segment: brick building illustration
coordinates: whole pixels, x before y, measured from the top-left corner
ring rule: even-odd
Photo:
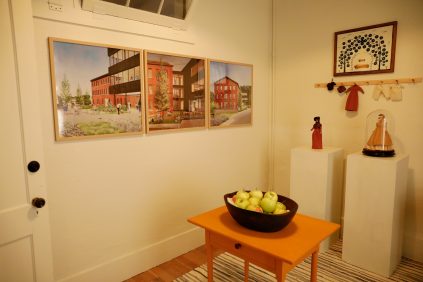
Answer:
[[[216,108],[221,109],[227,110],[231,110],[235,111],[240,109],[240,104],[242,101],[241,93],[239,84],[235,81],[227,76],[226,76],[214,82],[214,101]]]
[[[148,114],[150,120],[158,118],[164,111],[169,115],[174,115],[178,113],[180,119],[189,118],[204,118],[205,110],[205,71],[204,60],[196,59],[190,59],[183,67],[179,66],[177,69],[173,64],[163,61],[148,60],[147,65],[147,86]],[[167,92],[167,105],[158,106],[158,99],[157,95],[164,95],[159,92],[164,90],[165,88]]]
[[[92,100],[93,106],[115,106],[119,104],[125,106],[129,109],[133,107],[139,108],[141,104],[140,58],[140,53],[136,51],[111,48],[107,48],[107,51],[109,59],[108,73],[95,78],[91,80]]]

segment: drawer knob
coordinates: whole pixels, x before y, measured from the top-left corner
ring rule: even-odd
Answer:
[[[240,249],[242,245],[239,243],[235,243],[234,247],[236,248],[234,249]]]

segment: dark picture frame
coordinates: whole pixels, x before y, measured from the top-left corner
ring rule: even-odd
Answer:
[[[394,72],[395,62],[395,55],[397,28],[397,21],[396,21],[358,28],[335,32],[334,37],[334,57],[333,76],[360,75],[365,74],[388,73]]]
[[[50,66],[55,132],[56,141],[129,135],[141,135],[144,131],[144,116],[143,89],[142,50],[138,49],[55,38],[49,38]]]
[[[198,129],[205,129],[207,125],[207,114],[208,105],[206,97],[207,75],[206,59],[204,58],[161,52],[144,50],[145,88],[146,122],[147,134]]]

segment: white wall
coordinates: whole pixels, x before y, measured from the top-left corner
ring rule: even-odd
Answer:
[[[266,190],[268,171],[268,142],[270,134],[271,60],[271,44],[272,22],[271,1],[237,0],[199,0],[195,9],[190,26],[187,31],[177,31],[167,28],[79,11],[79,1],[63,0],[63,13],[48,11],[47,1],[34,0],[33,4],[40,100],[44,120],[43,129],[49,207],[50,211],[55,279],[70,281],[118,281],[136,274],[197,246],[203,242],[203,232],[186,222],[188,217],[223,204],[223,194],[241,188],[262,187]],[[108,138],[55,143],[47,37],[52,37],[160,51],[254,64],[253,114],[253,126],[228,129],[203,130],[137,137]]]
[[[363,150],[366,118],[371,111],[382,108],[390,111],[395,119],[394,145],[397,153],[405,153],[410,155],[406,211],[406,223],[404,243],[404,255],[423,262],[423,126],[421,112],[423,101],[423,84],[405,85],[402,102],[385,101],[382,97],[379,101],[374,101],[371,96],[374,87],[363,87],[365,94],[359,96],[359,108],[357,113],[353,114],[344,111],[346,96],[320,88],[314,88],[315,83],[328,82],[332,79],[333,57],[333,32],[392,21],[398,21],[395,73],[389,74],[340,77],[334,81],[348,81],[374,79],[423,77],[423,21],[423,1],[411,0],[337,1],[333,0],[319,1],[298,0],[296,1],[275,1],[275,91],[274,107],[275,111],[274,141],[274,186],[280,193],[289,193],[290,155],[291,148],[301,145],[311,145],[311,128],[313,124],[313,117],[319,115],[323,125],[323,146],[343,147],[347,154]]]

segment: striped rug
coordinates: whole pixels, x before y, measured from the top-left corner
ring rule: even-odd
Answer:
[[[354,281],[361,282],[366,281],[371,282],[375,281],[379,282],[390,281],[413,282],[423,282],[423,263],[416,262],[407,258],[403,258],[399,266],[390,278],[386,278],[347,263],[341,260],[342,242],[340,241],[333,245],[330,249],[324,253],[319,254],[318,263],[318,281],[327,282],[347,282]],[[231,282],[244,281],[243,264],[243,260],[228,253],[224,253],[214,258],[214,281]],[[310,257],[288,273],[286,281],[310,281]],[[250,263],[249,277],[249,281],[266,282],[276,282],[275,275]],[[174,280],[176,282],[184,282],[207,281],[207,266],[203,265]]]

